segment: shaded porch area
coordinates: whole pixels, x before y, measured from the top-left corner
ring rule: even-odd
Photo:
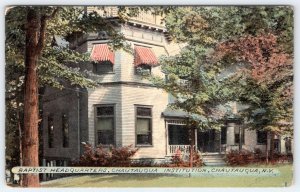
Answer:
[[[188,154],[190,153],[190,147],[189,133],[187,128],[185,124],[168,124],[168,128],[167,126],[168,132],[168,137],[167,154],[169,155],[173,155],[179,152],[181,153]],[[198,148],[196,147],[196,145],[194,149]]]

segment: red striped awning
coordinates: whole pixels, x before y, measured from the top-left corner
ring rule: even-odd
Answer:
[[[103,61],[109,61],[114,64],[114,52],[110,50],[107,44],[98,44],[94,45],[92,50],[90,58],[94,61],[102,62]]]
[[[135,46],[134,51],[135,49],[135,54],[134,65],[137,66],[141,65],[142,64],[153,65],[157,65],[158,63],[158,61],[155,55],[151,49],[151,48],[140,46]]]

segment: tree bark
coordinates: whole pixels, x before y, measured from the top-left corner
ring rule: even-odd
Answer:
[[[41,15],[42,10],[33,7],[29,7],[27,14],[26,36],[25,57],[25,81],[24,104],[24,127],[22,141],[22,154],[23,166],[39,166],[39,142],[38,119],[39,114],[38,105],[38,75],[37,73],[38,59],[41,54],[45,44],[47,20],[52,19],[57,13],[59,8],[57,7],[54,9],[51,15]],[[27,187],[39,187],[39,174],[24,174],[22,178],[22,186]]]
[[[22,141],[22,154],[23,166],[39,166],[38,147],[39,142],[38,133],[38,92],[37,69],[37,64],[39,53],[38,55],[37,48],[39,35],[40,23],[40,18],[37,11],[33,8],[29,8],[27,15],[26,38],[25,61],[25,81],[24,104],[24,127]],[[24,174],[22,178],[22,186],[27,187],[39,187],[39,174]]]

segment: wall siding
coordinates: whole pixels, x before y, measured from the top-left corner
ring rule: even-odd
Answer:
[[[161,115],[162,111],[164,111],[167,105],[168,97],[167,93],[163,91],[156,88],[150,87],[142,87],[134,86],[136,87],[128,86],[122,86],[122,115],[123,119],[122,124],[122,131],[123,129],[122,137],[123,145],[136,145],[136,127],[135,123],[136,119],[135,112],[135,105],[147,105],[152,106],[152,146],[146,147],[141,147],[135,157],[136,158],[163,158],[166,154],[165,148],[166,150],[165,124],[164,119]]]

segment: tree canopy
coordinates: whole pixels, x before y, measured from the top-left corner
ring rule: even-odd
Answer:
[[[94,32],[105,31],[108,35],[110,40],[110,44],[113,49],[123,48],[127,48],[124,37],[116,28],[117,23],[103,17],[96,12],[98,11],[86,12],[85,7],[67,6],[63,7],[57,6],[16,6],[7,10],[5,21],[6,31],[5,51],[6,53],[6,98],[7,106],[6,127],[6,131],[15,133],[6,136],[14,136],[19,135],[20,164],[24,166],[39,166],[38,152],[39,138],[38,126],[39,118],[39,88],[46,86],[46,85],[58,88],[63,88],[63,81],[67,81],[70,85],[76,85],[82,87],[95,87],[97,83],[90,79],[76,67],[77,63],[85,61],[89,59],[86,55],[62,46],[57,46],[53,41],[56,36],[66,39],[74,34],[86,34],[90,32]],[[134,8],[119,7],[118,12],[118,22],[122,23],[129,17],[139,12],[140,8]],[[22,186],[39,186],[39,179],[38,175],[30,174],[22,176]],[[8,145],[12,145],[10,137],[6,141]],[[14,155],[17,153],[8,151],[8,155]],[[102,6],[97,9],[104,9]]]
[[[213,6],[211,7],[180,7],[171,11],[165,19],[167,29],[171,38],[184,46],[179,55],[161,58],[162,67],[167,76],[166,82],[156,77],[154,83],[169,92],[176,98],[176,102],[170,105],[176,108],[180,108],[186,111],[204,116],[206,121],[217,114],[226,115],[227,111],[218,110],[218,105],[231,101],[237,101],[249,107],[239,112],[253,128],[271,129],[279,133],[285,129],[290,131],[292,119],[293,83],[293,11],[290,7],[282,6],[231,6],[223,7]]]

